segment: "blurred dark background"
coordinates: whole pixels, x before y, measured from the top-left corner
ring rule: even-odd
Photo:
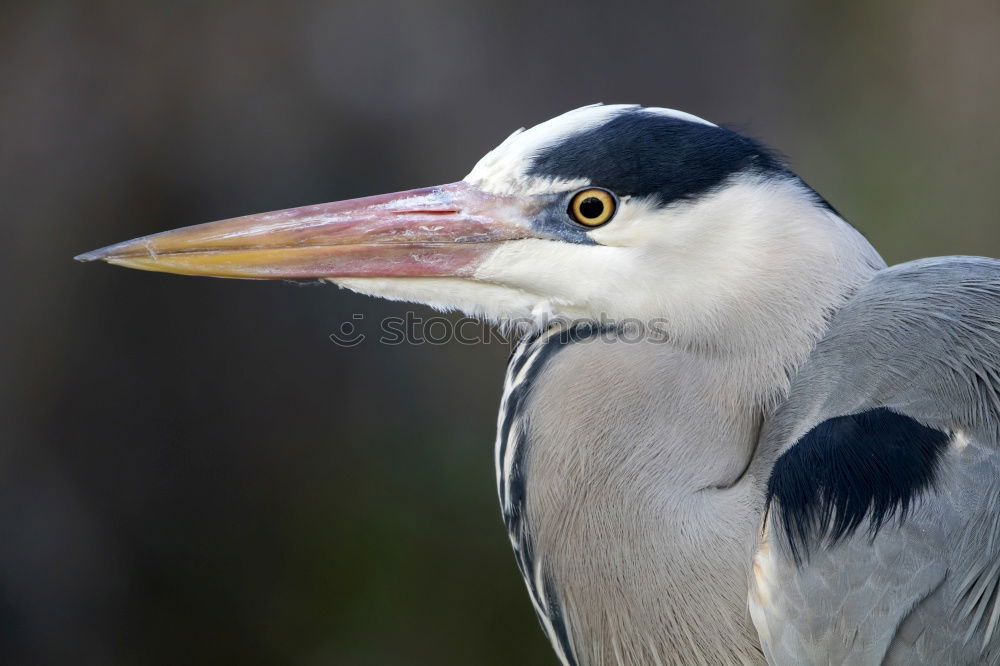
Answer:
[[[6,664],[553,664],[519,578],[494,502],[492,434],[507,348],[503,344],[336,347],[327,336],[358,312],[369,322],[421,308],[370,300],[335,288],[186,278],[74,263],[78,252],[163,229],[242,214],[457,180],[510,131],[593,101],[674,106],[747,131],[789,155],[798,171],[872,240],[890,263],[938,253],[1000,255],[1000,5],[994,0],[845,2],[473,2],[462,0],[371,2],[60,2],[5,2],[0,9],[0,187],[4,305],[0,411],[0,662]]]

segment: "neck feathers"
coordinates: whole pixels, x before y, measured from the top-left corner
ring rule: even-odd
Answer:
[[[832,315],[885,264],[866,239],[796,177],[774,179],[742,177],[710,197],[673,213],[676,233],[693,235],[688,241],[707,249],[691,259],[672,257],[679,265],[677,270],[698,276],[693,282],[671,290],[671,311],[687,314],[672,318],[677,344],[713,356],[730,356],[733,375],[728,380],[739,384],[742,393],[770,404],[785,392],[790,378],[826,329]]]
[[[670,318],[667,342],[626,343],[596,324],[556,327],[526,338],[511,358],[499,426],[497,464],[500,497],[517,560],[543,627],[564,664],[625,663],[674,663],[678,655],[699,655],[705,663],[755,663],[762,660],[746,612],[747,572],[763,500],[760,487],[743,479],[755,452],[761,421],[826,327],[829,318],[883,263],[863,238],[841,218],[803,194],[802,184],[771,186],[770,199],[736,186],[697,209],[699,220],[734,231],[716,252],[731,263],[714,267],[727,281],[706,279],[699,289],[665,290],[679,312],[702,307],[697,319]]]

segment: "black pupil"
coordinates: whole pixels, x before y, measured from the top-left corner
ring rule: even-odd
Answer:
[[[584,218],[591,219],[599,218],[604,213],[604,203],[598,197],[588,197],[579,204],[579,211]]]

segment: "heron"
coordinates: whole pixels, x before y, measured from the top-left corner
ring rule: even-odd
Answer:
[[[322,279],[360,293],[460,312],[521,331],[508,363],[498,420],[494,463],[502,516],[535,613],[563,665],[1000,663],[1000,261],[979,257],[929,258],[889,267],[861,233],[773,152],[754,139],[685,112],[633,105],[591,105],[516,132],[483,157],[463,180],[434,187],[252,215],[153,234],[81,255],[77,259],[178,274],[257,279]]]

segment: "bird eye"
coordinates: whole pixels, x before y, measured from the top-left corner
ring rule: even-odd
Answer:
[[[590,188],[580,191],[573,195],[568,208],[568,213],[573,220],[582,225],[590,227],[600,226],[610,221],[616,212],[617,202],[613,194],[606,190],[598,188]]]

